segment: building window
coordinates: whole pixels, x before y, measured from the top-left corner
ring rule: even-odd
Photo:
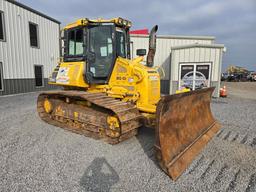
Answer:
[[[32,48],[33,47],[39,48],[39,44],[38,35],[39,37],[38,29],[38,25],[30,22],[29,25],[30,40],[30,44]]]
[[[43,87],[44,85],[43,80],[44,82],[43,71],[43,66],[41,65],[36,65],[34,66],[35,80],[35,86],[38,87]]]
[[[2,64],[0,61],[0,91],[3,91],[3,71]]]
[[[0,13],[0,41],[5,41],[5,29],[4,18],[4,14],[1,10]]]

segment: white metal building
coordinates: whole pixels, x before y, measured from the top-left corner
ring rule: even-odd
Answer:
[[[13,94],[52,88],[47,84],[47,80],[50,74],[56,65],[60,54],[59,51],[59,36],[60,22],[18,2],[11,0],[0,0],[0,95]]]
[[[219,97],[220,81],[222,60],[222,56],[225,49],[224,45],[220,44],[214,44],[215,37],[207,36],[179,36],[161,35],[157,35],[157,45],[155,58],[154,63],[155,66],[161,66],[165,72],[165,76],[161,80],[161,92],[167,94],[173,94],[177,90],[187,86],[193,89],[196,89],[202,87],[215,86],[216,88],[214,94],[215,97]],[[132,53],[133,57],[136,57],[136,49],[148,49],[148,35],[131,35],[131,45]]]

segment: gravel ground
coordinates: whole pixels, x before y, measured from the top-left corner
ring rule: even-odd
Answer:
[[[113,146],[83,136],[68,132],[64,130],[47,124],[41,121],[37,115],[35,103],[38,93],[30,94],[0,98],[0,191],[126,191],[243,191],[247,192],[256,191],[256,131],[255,127],[256,115],[256,100],[236,97],[230,97],[223,99],[213,99],[212,108],[216,118],[222,123],[222,129],[206,147],[178,180],[174,182],[158,168],[153,152],[154,136],[154,130],[142,128],[138,136],[130,139],[120,144]]]
[[[256,99],[256,82],[235,82],[237,83],[231,82],[222,82],[222,86],[225,85],[226,85],[228,94],[232,96],[232,97],[236,97],[248,99]]]

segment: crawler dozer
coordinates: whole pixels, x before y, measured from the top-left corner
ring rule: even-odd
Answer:
[[[55,85],[63,87],[63,90],[43,92],[38,96],[37,107],[38,113],[42,120],[48,123],[76,133],[97,139],[101,139],[111,144],[116,144],[136,135],[138,130],[142,126],[155,128],[156,136],[155,151],[161,167],[173,180],[177,179],[218,130],[220,126],[211,113],[210,106],[211,96],[214,88],[208,88],[171,95],[160,96],[160,74],[157,68],[153,66],[154,57],[156,50],[156,36],[157,26],[152,27],[149,37],[149,48],[146,60],[144,63],[145,49],[136,50],[138,57],[131,60],[129,30],[131,22],[121,18],[106,20],[100,19],[92,20],[85,18],[70,24],[64,28],[64,57],[58,64],[49,78],[49,83]]]

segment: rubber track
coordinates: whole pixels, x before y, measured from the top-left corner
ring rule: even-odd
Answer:
[[[81,91],[50,91],[41,93],[38,97],[37,105],[38,109],[38,113],[42,120],[48,123],[56,126],[61,127],[70,131],[90,137],[97,139],[102,139],[111,144],[116,144],[137,134],[137,128],[142,125],[142,116],[135,106],[129,103],[118,100],[108,96],[104,93],[92,93]],[[63,98],[68,98],[72,100],[86,101],[95,104],[91,106],[97,106],[98,110],[93,107],[89,108],[95,110],[95,118],[100,115],[106,116],[114,114],[119,120],[121,126],[120,135],[118,138],[113,138],[107,135],[98,134],[97,130],[103,126],[94,124],[95,130],[90,129],[85,126],[81,126],[81,124],[88,124],[88,122],[81,122],[80,121],[78,125],[73,119],[64,119],[67,121],[73,123],[66,123],[55,120],[50,114],[46,113],[43,107],[43,102],[45,98],[51,99],[55,99],[59,100],[64,103]],[[100,107],[103,110],[99,110]]]

